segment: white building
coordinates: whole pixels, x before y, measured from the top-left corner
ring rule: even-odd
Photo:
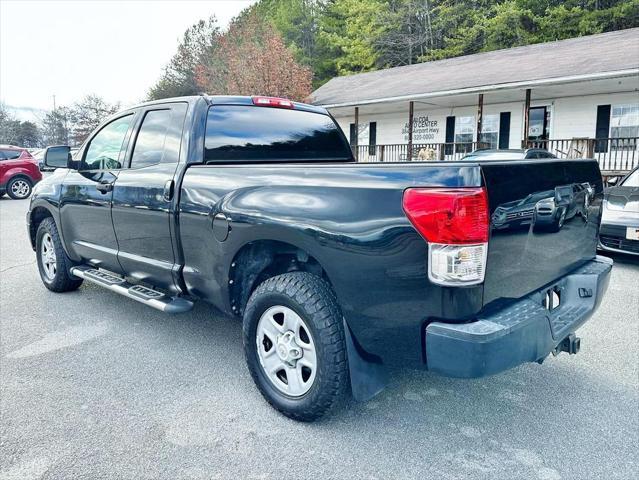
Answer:
[[[603,171],[626,171],[639,163],[639,28],[514,48],[334,78],[312,93],[312,103],[327,107],[349,138],[359,161],[400,161],[418,158],[419,152],[440,159],[457,159],[477,147],[506,148],[539,147],[548,149],[560,157],[597,157]]]

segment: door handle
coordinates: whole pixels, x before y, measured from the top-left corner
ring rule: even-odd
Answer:
[[[163,197],[166,202],[171,201],[173,197],[174,191],[174,181],[172,180],[168,180],[165,184],[163,192]]]
[[[112,191],[113,189],[113,183],[100,183],[96,185],[96,189],[102,193],[105,194]]]

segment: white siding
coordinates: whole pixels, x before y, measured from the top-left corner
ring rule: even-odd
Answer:
[[[571,97],[531,102],[531,107],[540,106],[550,106],[550,139],[566,139],[584,137],[594,138],[596,122],[597,106],[604,104],[624,104],[639,103],[639,93],[613,93],[609,94]],[[377,144],[406,144],[408,140],[407,130],[408,108],[406,111],[374,114],[359,114],[360,134],[358,138],[359,145],[368,145],[368,122],[377,122]],[[441,143],[445,141],[446,116],[477,116],[477,106],[446,108],[427,108],[415,102],[414,117],[416,121],[421,117],[427,117],[430,124],[426,127],[415,125],[413,143]],[[484,115],[496,114],[509,111],[511,116],[509,148],[520,148],[522,139],[524,102],[516,103],[484,104]],[[349,134],[349,124],[355,121],[353,116],[336,118],[348,138]]]

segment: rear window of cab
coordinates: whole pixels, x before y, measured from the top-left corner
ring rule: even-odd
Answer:
[[[352,156],[350,148],[338,125],[327,115],[301,110],[255,106],[225,105],[214,105],[209,108],[207,118],[205,142],[205,163],[223,162],[312,161],[351,160]]]

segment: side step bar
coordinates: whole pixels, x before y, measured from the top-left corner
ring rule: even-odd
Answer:
[[[181,297],[171,297],[160,291],[140,285],[136,285],[129,283],[121,276],[102,270],[87,266],[77,266],[70,269],[71,274],[124,296],[166,313],[182,313],[191,310],[194,304],[193,302]]]

